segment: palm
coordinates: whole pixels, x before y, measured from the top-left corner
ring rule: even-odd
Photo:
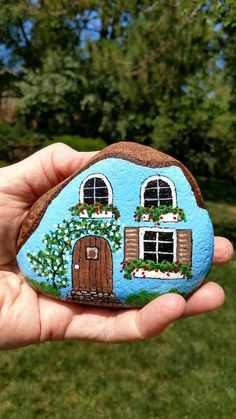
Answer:
[[[37,293],[25,282],[20,273],[15,258],[15,247],[20,226],[28,210],[38,197],[75,171],[79,169],[91,155],[90,153],[77,153],[68,147],[60,145],[55,145],[38,153],[15,166],[1,169],[0,186],[0,200],[3,204],[0,210],[0,323],[1,348],[5,348],[19,346],[54,339],[82,339],[98,341],[111,341],[115,342],[150,337],[156,335],[173,321],[183,316],[199,314],[216,308],[222,304],[224,299],[223,290],[216,284],[209,282],[200,287],[198,291],[189,298],[187,302],[179,295],[169,294],[158,298],[140,310],[116,310],[82,306],[77,304],[61,302],[48,298]],[[232,256],[232,247],[226,239],[217,239],[216,244],[216,250],[215,259],[218,263],[226,261]]]

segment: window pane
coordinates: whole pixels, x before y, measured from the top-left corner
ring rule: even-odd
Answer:
[[[156,234],[158,233],[150,231],[145,231],[144,238],[144,240],[151,240],[156,241]]]
[[[84,198],[87,197],[87,198],[95,196],[94,195],[94,189],[88,188],[90,189],[85,189],[84,192]]]
[[[158,262],[161,262],[165,260],[171,262],[172,262],[174,258],[173,259],[173,254],[162,254],[158,253]]]
[[[172,206],[173,204],[173,203],[172,199],[160,199],[160,206]]]
[[[145,199],[152,198],[157,199],[157,189],[151,188],[149,189],[145,189],[144,196]]]
[[[95,180],[95,186],[98,187],[106,187],[106,185],[103,179],[102,179],[98,177],[96,177]]]
[[[156,257],[156,253],[148,253],[144,252],[144,260],[152,260],[156,262],[157,258]]]
[[[100,189],[96,189],[95,192],[96,197],[108,197],[108,192],[107,188],[98,188]]]
[[[149,182],[148,182],[145,189],[148,188],[157,188],[157,180],[153,180]]]
[[[156,242],[154,241],[147,241],[149,242],[144,241],[144,251],[149,251],[156,252]]]
[[[159,186],[162,187],[169,187],[168,183],[160,179],[158,181]]]
[[[91,188],[92,187],[93,189],[94,186],[95,178],[90,178],[92,179],[87,180],[84,186],[84,190],[86,188]]]
[[[173,233],[171,232],[159,232],[159,242],[162,241],[173,241]]]
[[[94,198],[90,197],[84,197],[84,203],[90,204],[94,204]]]
[[[159,196],[160,200],[162,198],[172,198],[172,196],[171,189],[169,188],[160,188],[159,191]]]
[[[145,207],[150,208],[152,206],[157,207],[158,205],[158,201],[156,200],[145,199],[144,204]]]
[[[96,200],[97,203],[101,203],[103,205],[108,205],[108,198],[102,197],[98,197]]]
[[[159,242],[158,245],[158,251],[161,252],[168,252],[173,253],[173,242],[169,242],[165,243]]]

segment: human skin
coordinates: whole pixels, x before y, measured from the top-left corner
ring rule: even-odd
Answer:
[[[175,320],[185,317],[199,315],[216,309],[224,303],[224,291],[219,285],[211,281],[206,281],[186,300],[179,295],[171,293],[157,298],[141,309],[124,309],[118,310],[88,306],[54,300],[40,294],[33,289],[24,280],[16,263],[16,243],[21,225],[30,208],[39,197],[72,174],[83,167],[95,152],[79,153],[67,146],[59,143],[45,148],[19,163],[0,169],[0,349],[6,349],[53,340],[75,339],[102,342],[120,342],[144,339],[158,335]],[[233,256],[233,248],[231,243],[223,237],[215,237],[215,243],[214,264],[226,263]]]

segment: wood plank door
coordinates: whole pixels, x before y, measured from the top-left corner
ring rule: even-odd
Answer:
[[[112,293],[112,252],[109,243],[103,237],[87,236],[78,240],[74,246],[72,262],[72,283],[74,291],[80,289],[84,290],[106,293]]]

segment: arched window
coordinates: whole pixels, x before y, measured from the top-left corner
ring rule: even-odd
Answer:
[[[100,203],[103,205],[107,205],[112,203],[112,190],[110,184],[104,175],[98,174],[100,175],[91,175],[86,178],[83,182],[81,186],[80,193],[80,202],[91,204]]]
[[[145,207],[151,207],[166,206],[164,205],[175,207],[176,205],[176,194],[174,186],[172,182],[168,178],[161,176],[155,176],[150,178],[145,181],[142,187],[141,196],[141,204]]]

